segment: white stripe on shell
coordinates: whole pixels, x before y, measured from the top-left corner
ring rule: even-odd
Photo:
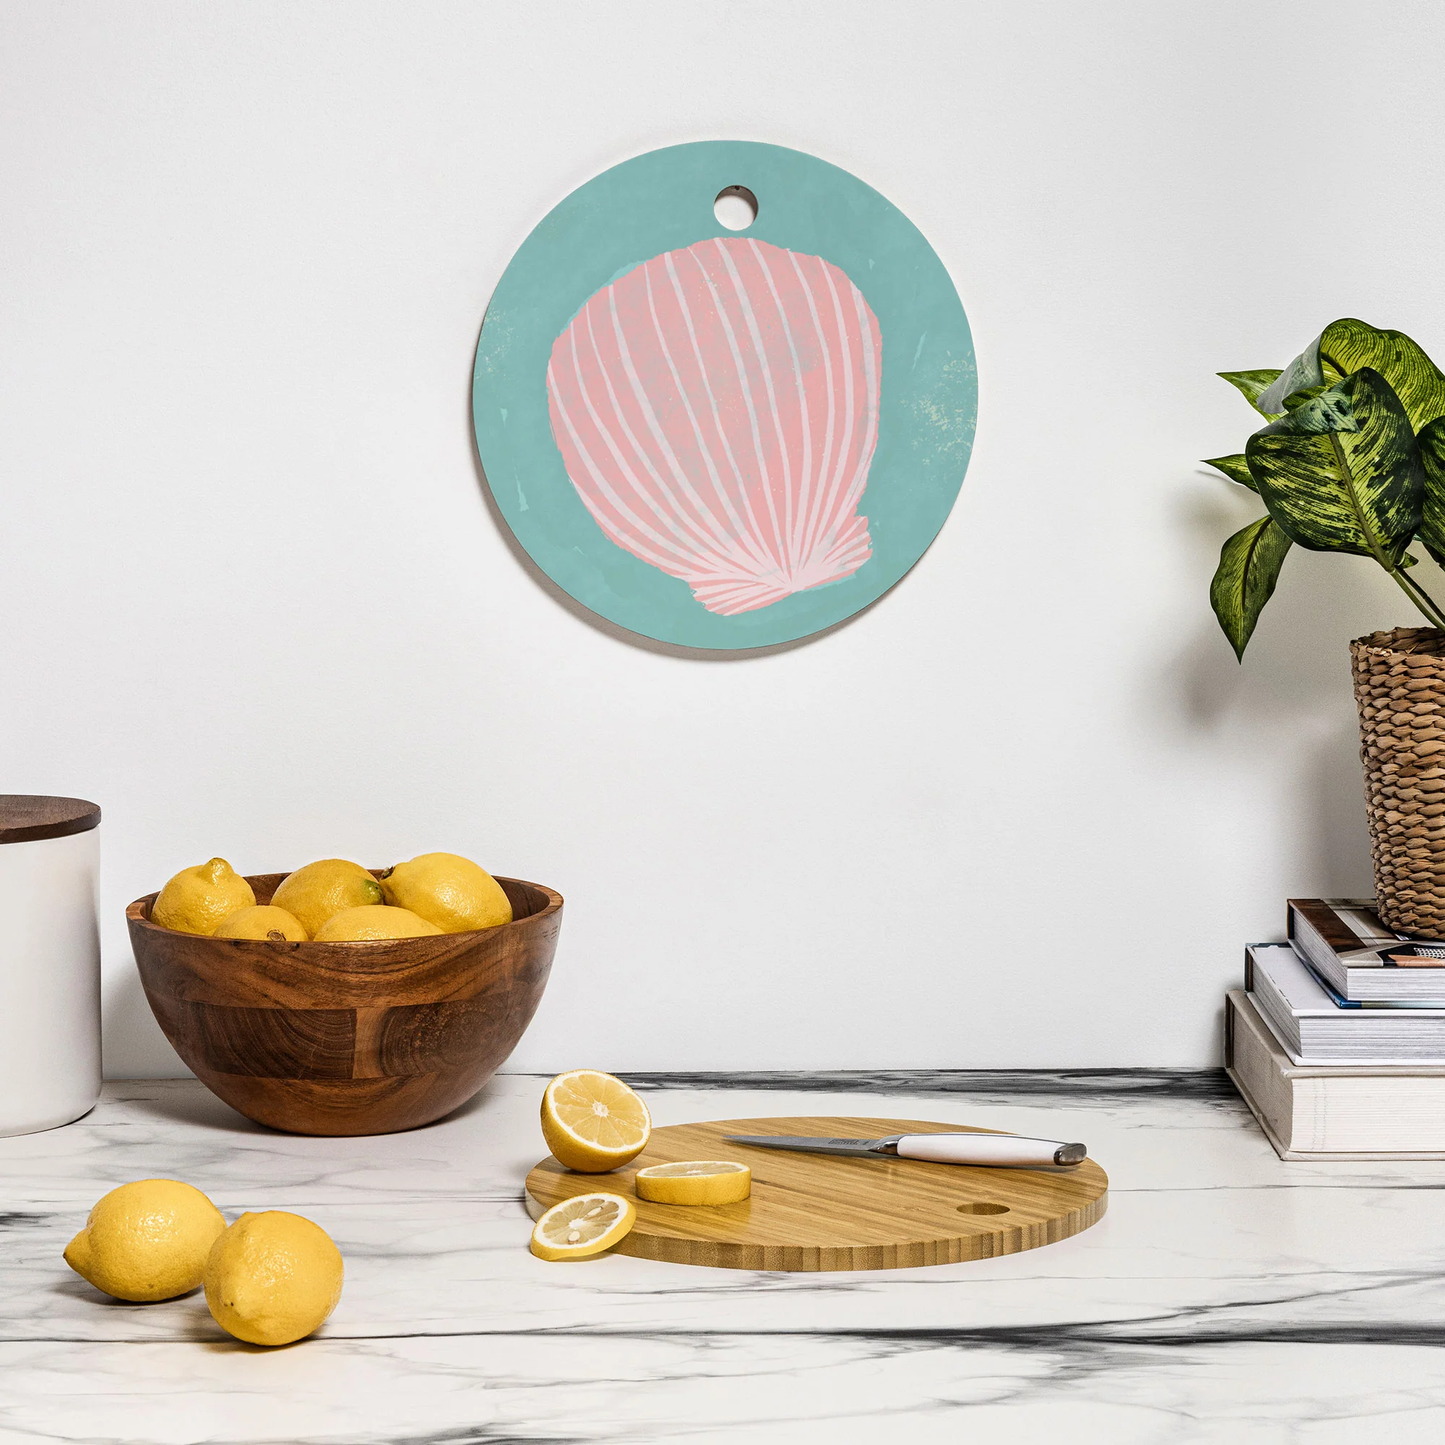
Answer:
[[[635,536],[628,536],[600,506],[598,502],[574,482],[574,487],[584,505],[608,537],[618,545],[649,562],[670,575],[678,575],[670,570],[675,563],[639,544]],[[610,489],[603,474],[592,459],[574,424],[555,378],[553,367],[548,363],[548,390],[569,437],[588,474],[601,492],[608,493]],[[611,500],[618,512],[625,513],[626,509],[614,496]]]
[[[806,507],[811,484],[812,448],[811,421],[805,384],[792,326],[778,291],[763,248],[753,239],[749,244],[763,273],[778,313],[791,358],[802,430],[802,454],[800,460],[800,483],[797,507],[795,511],[790,487],[787,501],[788,551],[787,559],[789,575],[793,575],[802,561],[800,523]]]
[[[782,481],[785,515],[780,529],[772,478],[768,473],[763,450],[759,445],[759,458],[763,473],[764,493],[777,544],[777,561],[783,575],[791,580],[790,554],[786,534],[790,529],[787,515],[791,507],[791,465],[770,367],[750,295],[743,283],[724,238],[716,238],[715,244],[727,271],[753,347],[772,417],[774,434],[783,471]],[[755,429],[755,441],[760,442],[760,435]]]
[[[724,486],[705,435],[680,374],[665,332],[657,313],[649,262],[643,271],[650,316],[656,339],[692,431],[714,492],[726,515],[730,530],[714,520],[721,535],[729,535],[733,543],[754,554],[739,559],[745,572],[749,561],[763,562],[764,558],[759,545],[745,526]],[[669,461],[686,475],[671,448],[664,440]],[[698,507],[710,517],[715,516],[699,496]],[[649,404],[649,416],[654,415]]]
[[[833,349],[825,332],[812,286],[796,253],[789,252],[796,273],[806,296],[824,365],[827,405],[827,417],[824,452],[817,471],[815,493],[809,500],[800,553],[805,558],[811,555],[817,526],[817,514],[821,506],[835,443],[836,397],[833,369]],[[826,274],[826,262],[818,257],[819,264]]]
[[[664,259],[674,292],[686,325],[695,363],[708,401],[713,425],[737,486],[738,499],[747,521],[745,533],[756,541],[760,551],[759,565],[765,569],[769,564],[747,487],[722,424],[717,401],[702,356],[691,311],[674,264],[674,252],[665,253]]]

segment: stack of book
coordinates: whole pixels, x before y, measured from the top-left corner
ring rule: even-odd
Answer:
[[[1281,1158],[1445,1158],[1445,945],[1412,939],[1383,927],[1369,900],[1289,900],[1288,942],[1251,945],[1246,951],[1246,989],[1226,996],[1225,1059],[1227,1070]]]

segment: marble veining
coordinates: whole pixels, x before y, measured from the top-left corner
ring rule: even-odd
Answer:
[[[764,1441],[1036,1441],[1067,1431],[1071,1442],[1435,1442],[1445,1424],[1445,1232],[1438,1224],[1445,1163],[1281,1163],[1244,1108],[1213,1072],[636,1075],[659,1122],[804,1113],[894,1114],[1085,1140],[1111,1176],[1110,1211],[1099,1225],[1063,1243],[1016,1256],[929,1269],[809,1275],[698,1269],[619,1257],[548,1266],[529,1255],[521,1180],[544,1151],[535,1120],[541,1077],[500,1075],[472,1104],[430,1129],[371,1139],[307,1139],[275,1134],[240,1118],[191,1080],[111,1084],[96,1111],[65,1129],[0,1141],[0,1441],[244,1445],[499,1445],[503,1442]],[[242,1346],[217,1330],[199,1295],[145,1307],[107,1301],[64,1267],[59,1253],[98,1194],[124,1180],[161,1173],[204,1187],[226,1214],[272,1206],[306,1213],[332,1232],[348,1261],[343,1303],[318,1337],[281,1352]]]
[[[1054,1071],[1038,1070],[1000,1071],[922,1070],[825,1072],[821,1071],[751,1071],[725,1075],[688,1073],[628,1073],[620,1076],[639,1091],[715,1089],[721,1087],[801,1093],[828,1092],[857,1092],[925,1098],[953,1095],[974,1097],[1054,1097],[1111,1102],[1143,1096],[1197,1099],[1238,1097],[1224,1069],[1095,1069]]]

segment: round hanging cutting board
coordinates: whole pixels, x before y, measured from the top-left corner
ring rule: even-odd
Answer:
[[[650,152],[607,170],[572,193],[536,226],[502,276],[486,313],[475,362],[473,408],[479,454],[494,501],[522,547],[550,579],[583,605],[626,629],[670,643],[725,650],[788,642],[836,624],[879,598],[913,566],[940,530],[958,493],[973,440],[978,386],[968,322],[947,270],[917,228],[881,194],[847,172],[800,151],[750,142],[699,142]],[[719,195],[742,188],[757,199],[752,223],[733,231],[714,214]]]
[[[868,1158],[789,1152],[727,1142],[728,1134],[764,1134],[872,1138],[903,1133],[974,1132],[966,1126],[923,1121],[856,1117],[778,1117],[719,1121],[654,1129],[647,1148],[627,1168],[607,1174],[573,1174],[550,1156],[533,1168],[526,1180],[527,1207],[533,1218],[571,1196],[597,1191],[618,1193],[635,1202],[638,1220],[615,1251],[637,1257],[716,1267],[788,1271],[860,1270],[908,1267],[982,1259],[1039,1247],[1081,1232],[1103,1217],[1107,1203],[1108,1175],[1091,1159],[1069,1170],[979,1168],[888,1157]],[[708,1207],[657,1204],[635,1198],[635,1171],[660,1163],[710,1159],[743,1162],[752,1170],[752,1197],[736,1204]]]

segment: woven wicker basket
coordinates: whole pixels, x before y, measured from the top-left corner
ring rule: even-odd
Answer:
[[[1400,628],[1372,634],[1351,642],[1352,671],[1359,713],[1368,820],[1378,912],[1387,927],[1432,939],[1445,939],[1445,631],[1427,628]]]

